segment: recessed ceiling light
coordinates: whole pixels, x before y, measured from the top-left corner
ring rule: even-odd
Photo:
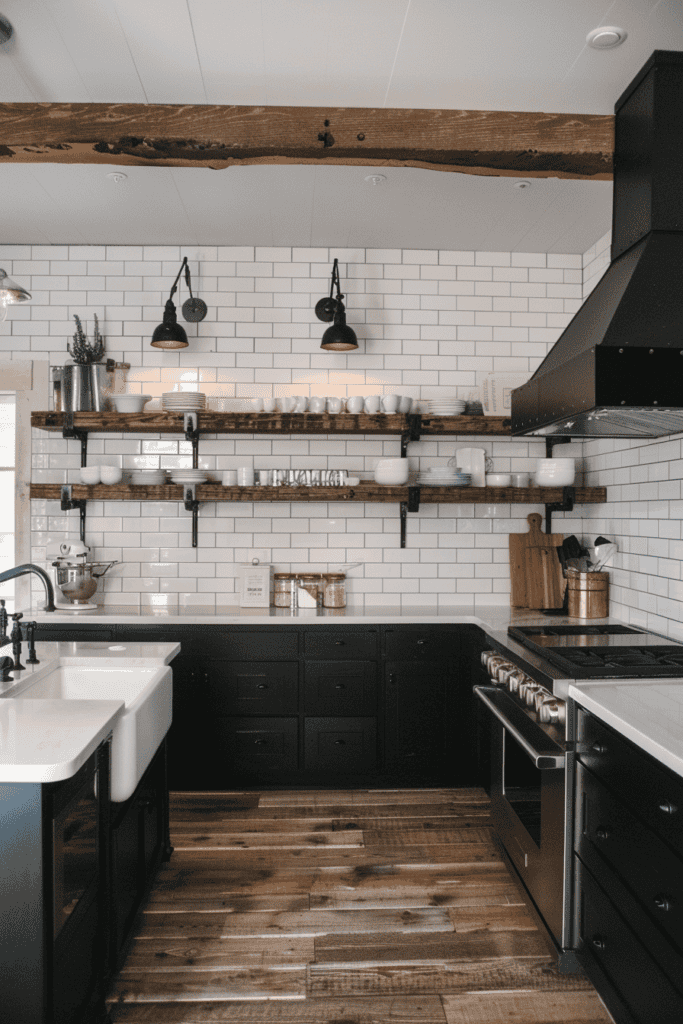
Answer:
[[[514,183],[514,187],[521,190],[527,189],[531,187],[531,182],[527,180],[521,180]]]
[[[13,33],[13,29],[11,24],[4,16],[0,15],[0,45],[8,41],[11,37]]]
[[[382,174],[372,174],[365,177],[364,179],[366,183],[374,185],[380,185],[387,181],[387,177]]]
[[[614,26],[602,26],[591,31],[586,38],[588,45],[595,49],[601,50],[613,48],[622,44],[626,39],[628,34],[624,29]]]
[[[129,177],[125,173],[117,171],[118,172],[110,172],[106,174],[107,178],[116,184],[120,184]]]

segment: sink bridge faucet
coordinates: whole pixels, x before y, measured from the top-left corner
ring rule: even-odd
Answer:
[[[0,583],[1,583],[29,574],[36,574],[41,580],[45,588],[46,598],[46,604],[43,610],[48,612],[52,612],[56,611],[54,600],[54,591],[51,580],[45,571],[37,565],[30,563],[26,563],[0,573]]]

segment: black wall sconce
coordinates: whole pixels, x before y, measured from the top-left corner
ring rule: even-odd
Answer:
[[[342,300],[344,296],[340,291],[340,284],[338,266],[338,260],[334,259],[329,297],[320,300],[316,303],[315,312],[319,320],[329,323],[333,321],[332,326],[327,329],[323,335],[320,348],[330,351],[349,351],[358,349],[358,342],[355,332],[346,323],[345,307]],[[335,284],[337,293],[336,297],[334,297]]]
[[[168,350],[177,350],[188,346],[187,334],[182,326],[177,323],[176,308],[172,300],[177,288],[181,273],[185,270],[185,281],[191,296],[183,303],[182,310],[184,319],[188,322],[198,322],[204,319],[208,310],[204,301],[192,295],[190,272],[187,257],[184,258],[165,306],[162,324],[158,325],[153,333],[151,345],[158,348]]]

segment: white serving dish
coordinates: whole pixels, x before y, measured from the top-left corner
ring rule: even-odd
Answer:
[[[486,474],[485,479],[485,486],[502,487],[506,487],[511,485],[511,474]]]
[[[537,486],[571,486],[575,479],[575,460],[571,458],[551,458],[549,459],[538,459],[536,463],[535,481]]]
[[[138,413],[142,412],[144,405],[152,399],[152,395],[124,394],[112,394],[110,397],[111,404],[116,411],[120,413]]]

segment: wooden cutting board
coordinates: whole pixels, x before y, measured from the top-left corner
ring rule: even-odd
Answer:
[[[529,533],[509,535],[510,574],[511,578],[511,606],[526,608],[561,607],[564,584],[560,562],[554,549],[563,544],[564,534],[546,534],[541,531],[542,516],[538,513],[531,513],[526,517],[529,524]],[[551,550],[556,563],[555,573],[551,572],[552,559],[537,554],[535,549]],[[545,600],[552,600],[558,602],[553,604],[544,604]],[[559,587],[559,597],[557,597],[557,587]],[[546,580],[546,566],[548,571]]]

